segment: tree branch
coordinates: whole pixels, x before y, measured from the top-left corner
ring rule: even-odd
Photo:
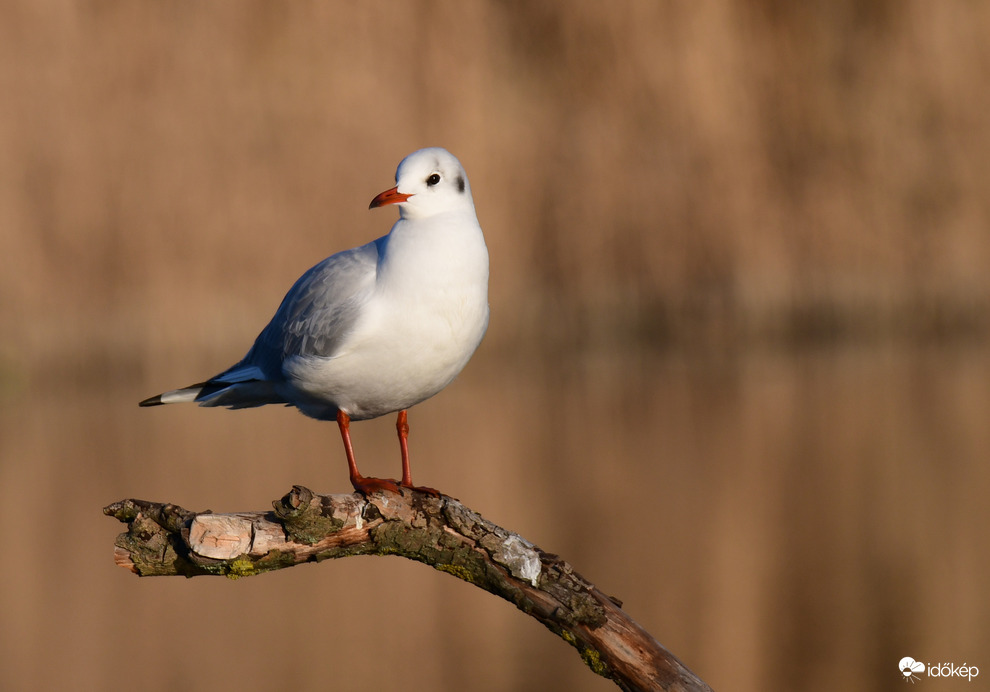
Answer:
[[[115,540],[115,563],[139,575],[221,575],[238,578],[309,562],[360,554],[398,555],[428,564],[508,600],[574,646],[593,671],[616,682],[623,690],[707,691],[711,689],[625,613],[617,599],[606,596],[558,556],[546,553],[525,539],[490,522],[452,498],[405,490],[403,496],[383,492],[366,498],[358,494],[319,496],[297,485],[285,497],[273,503],[275,511],[228,514],[194,513],[172,504],[126,499],[105,507],[103,512],[127,524],[128,530]]]

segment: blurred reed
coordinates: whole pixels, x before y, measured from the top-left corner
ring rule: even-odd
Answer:
[[[985,333],[990,312],[990,198],[987,194],[990,92],[972,87],[990,78],[990,50],[984,41],[990,10],[970,3],[624,3],[620,10],[578,0],[565,5],[493,2],[450,8],[427,2],[348,8],[306,2],[283,7],[267,4],[16,3],[3,9],[0,74],[9,95],[0,113],[0,241],[3,245],[0,311],[5,356],[28,368],[55,368],[82,350],[158,356],[237,348],[262,325],[295,275],[327,254],[381,235],[392,219],[366,213],[364,201],[388,184],[398,158],[422,144],[443,144],[465,160],[493,255],[494,342],[567,345],[612,338],[666,346],[893,336],[911,339]]]

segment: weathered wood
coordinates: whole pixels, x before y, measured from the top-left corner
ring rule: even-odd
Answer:
[[[116,539],[115,562],[139,575],[221,575],[238,578],[308,562],[359,554],[397,555],[420,561],[508,600],[574,646],[591,670],[616,682],[623,690],[710,691],[709,687],[624,612],[619,601],[605,595],[557,556],[544,552],[525,539],[490,522],[452,498],[405,490],[405,494],[379,493],[367,498],[357,494],[320,496],[299,485],[274,504],[274,511],[222,514],[189,512],[175,505],[127,499],[104,508],[104,513],[126,523],[129,529]]]

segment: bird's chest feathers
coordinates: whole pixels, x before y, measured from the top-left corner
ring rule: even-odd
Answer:
[[[451,340],[460,347],[466,339],[480,338],[479,329],[483,332],[487,317],[488,257],[483,242],[473,243],[470,238],[454,236],[443,242],[405,245],[406,238],[394,238],[380,267],[376,289],[382,311],[377,317],[387,321],[388,332],[415,342],[423,340],[433,343],[433,348],[443,348],[445,343]]]
[[[465,342],[480,338],[479,331],[483,331],[487,313],[487,296],[476,288],[462,285],[449,285],[434,279],[407,286],[392,286],[390,299],[381,303],[382,309],[376,317],[385,322],[385,332],[391,335],[390,339],[398,350],[418,352],[442,352],[449,349],[461,351]]]

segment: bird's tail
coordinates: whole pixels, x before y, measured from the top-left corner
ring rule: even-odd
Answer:
[[[218,377],[201,383],[162,393],[139,402],[142,407],[176,403],[195,402],[207,407],[250,408],[268,404],[287,403],[275,390],[273,383],[265,379],[251,379],[250,375],[257,374],[253,371],[229,371]],[[238,380],[230,381],[236,376]]]
[[[205,389],[209,386],[210,382],[204,382],[179,389],[168,391],[158,395],[150,397],[138,403],[143,407],[175,403],[192,402],[196,401],[203,393]]]

